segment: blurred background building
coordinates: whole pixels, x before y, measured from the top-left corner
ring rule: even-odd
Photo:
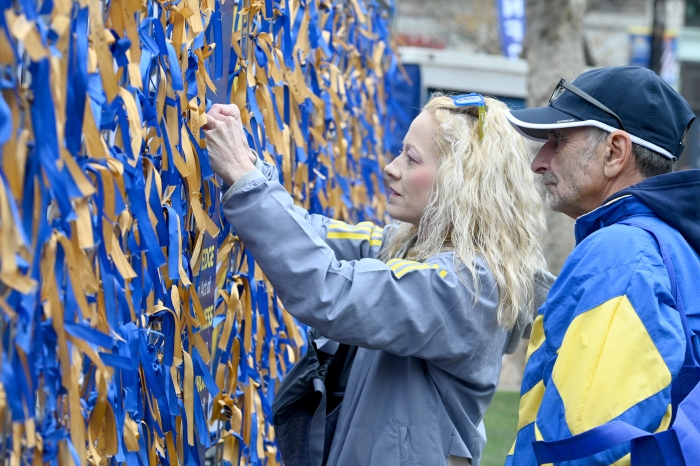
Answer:
[[[412,80],[418,75],[420,104],[424,103],[430,93],[435,90],[479,92],[502,98],[514,107],[525,107],[528,95],[528,58],[527,49],[509,60],[503,47],[508,31],[502,24],[508,22],[498,5],[522,5],[523,19],[525,10],[533,10],[543,4],[558,4],[567,10],[582,10],[582,51],[584,68],[627,65],[650,66],[651,36],[655,4],[663,4],[665,11],[665,38],[660,75],[689,101],[697,114],[700,110],[700,0],[570,0],[566,1],[516,0],[432,0],[428,6],[421,0],[398,0],[395,25],[402,62]],[[681,165],[700,169],[700,151],[697,128],[694,135],[695,142],[682,158]],[[523,45],[528,21],[524,20],[521,34]],[[573,29],[577,27],[559,24],[558,28]],[[563,77],[571,79],[578,73],[569,73]],[[554,88],[554,81],[545,85],[546,89]],[[546,28],[558,27],[547,23]]]
[[[571,80],[586,69],[609,66],[632,65],[650,67],[686,98],[696,113],[700,115],[700,0],[430,0],[397,0],[394,29],[397,35],[405,80],[396,83],[402,117],[394,132],[392,151],[398,153],[407,127],[431,93],[438,90],[450,92],[477,92],[499,98],[514,108],[545,105],[560,76]],[[544,245],[550,271],[557,275],[574,245],[573,220],[547,209],[548,231]],[[526,345],[524,341],[519,352],[504,361],[500,389],[519,390]],[[685,151],[679,163],[680,168],[700,168],[700,124],[696,122],[689,132]]]

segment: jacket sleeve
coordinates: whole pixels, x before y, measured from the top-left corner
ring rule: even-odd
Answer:
[[[308,222],[310,225],[334,252],[338,260],[358,260],[364,258],[376,257],[385,239],[384,229],[368,221],[353,225],[316,214],[309,214],[304,208],[291,204],[294,212]],[[226,191],[222,201],[224,205],[230,197],[245,186],[252,180],[262,177],[269,181],[278,181],[278,172],[275,166],[263,161],[258,157],[255,170],[247,174]]]
[[[482,275],[481,291],[478,296],[455,274],[451,253],[441,254],[424,263],[402,260],[393,260],[387,263],[370,258],[353,261],[338,260],[333,251],[303,215],[294,208],[290,197],[279,183],[266,180],[261,176],[229,196],[223,210],[277,292],[288,311],[302,322],[317,329],[324,335],[336,341],[372,349],[379,349],[403,356],[414,356],[431,361],[439,367],[454,374],[459,373],[480,349],[499,344],[497,365],[508,333],[499,329],[495,321],[498,296],[491,273],[483,266],[479,270]]]
[[[649,432],[667,430],[671,417],[670,400],[671,383],[682,365],[685,341],[679,315],[670,291],[670,282],[656,243],[648,233],[634,227],[615,225],[601,230],[585,240],[571,256],[534,324],[523,383],[514,464],[535,464],[521,459],[531,454],[530,442],[537,440],[553,441],[576,435],[614,420],[624,421]],[[606,452],[569,464],[592,465],[629,464],[629,445],[622,445]],[[613,265],[601,270],[596,266],[602,262]]]

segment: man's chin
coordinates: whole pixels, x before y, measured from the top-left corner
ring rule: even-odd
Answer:
[[[558,196],[552,195],[549,189],[546,193],[545,198],[546,203],[549,208],[553,211],[557,212],[561,212],[561,198]]]

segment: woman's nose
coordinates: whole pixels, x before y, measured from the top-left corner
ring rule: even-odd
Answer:
[[[395,179],[399,179],[400,177],[400,172],[397,168],[396,160],[395,158],[392,162],[385,166],[384,171],[384,173],[385,177]]]

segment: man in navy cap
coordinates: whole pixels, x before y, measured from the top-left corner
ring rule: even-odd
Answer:
[[[522,385],[517,438],[505,465],[537,465],[532,446],[534,440],[556,441],[576,435],[615,420],[621,420],[652,433],[669,428],[678,399],[672,400],[672,387],[682,365],[700,354],[700,170],[673,172],[683,149],[682,141],[695,116],[686,101],[649,69],[633,67],[613,67],[584,72],[572,84],[562,79],[554,90],[548,106],[512,111],[508,119],[525,137],[545,142],[530,167],[543,178],[548,206],[575,219],[576,245],[534,321]],[[586,465],[630,464],[629,443],[567,464]],[[676,294],[660,248],[665,248],[675,271]],[[689,332],[685,334],[678,303],[684,304]]]

